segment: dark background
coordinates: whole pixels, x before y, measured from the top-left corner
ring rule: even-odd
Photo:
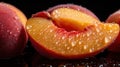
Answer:
[[[105,21],[109,15],[118,10],[119,10],[120,6],[120,4],[119,0],[0,0],[2,2],[10,3],[11,4],[15,6],[21,10],[27,17],[28,18],[30,18],[32,14],[33,14],[40,11],[45,10],[56,5],[61,4],[71,3],[75,4],[80,5],[87,8],[96,14],[101,21]],[[107,64],[110,67],[119,67],[120,65],[120,64],[117,63],[120,63],[120,55],[112,54],[111,54],[107,56],[106,52],[104,52],[98,55],[97,58],[83,59],[84,60],[75,61],[77,60],[73,61],[74,60],[70,61],[62,61],[50,60],[46,59],[46,60],[40,57],[41,58],[38,58],[39,56],[38,54],[34,56],[34,52],[35,52],[33,48],[28,46],[25,50],[24,55],[16,57],[17,58],[13,58],[9,60],[5,59],[7,60],[0,60],[0,67],[32,67],[31,65],[33,65],[33,67],[40,67],[40,66],[42,67],[42,65],[45,67],[45,64],[47,64],[47,66],[46,67],[51,67],[51,65],[56,65],[56,66],[52,66],[54,67],[58,67],[57,66],[58,65],[64,64],[68,65],[66,64],[70,65],[75,64],[73,65],[78,65],[78,66],[82,64],[82,67],[87,64],[88,65],[92,65],[89,67],[93,66],[91,67],[104,67],[104,66],[107,67]],[[28,44],[29,45],[30,45],[29,41]],[[59,66],[62,67],[64,66]],[[103,66],[101,66],[102,64]],[[71,67],[73,67],[72,65]],[[37,59],[36,57],[37,56]]]
[[[87,8],[95,13],[101,21],[105,21],[108,16],[112,13],[116,11],[120,8],[120,4],[119,0],[1,0],[1,2],[6,2],[14,5],[18,8],[24,12],[28,19],[29,18],[30,18],[32,14],[33,14],[40,11],[48,9],[50,7],[60,4],[72,3],[75,4],[80,5]]]

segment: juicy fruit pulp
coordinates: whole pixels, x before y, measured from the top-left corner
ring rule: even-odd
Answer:
[[[120,10],[119,10],[115,12],[108,17],[106,21],[108,23],[116,23],[120,25]],[[120,33],[119,33],[115,41],[113,42],[115,43],[111,43],[113,44],[109,47],[109,51],[116,52],[120,52]]]
[[[52,11],[57,9],[58,8],[68,8],[76,10],[84,13],[91,16],[96,19],[99,20],[99,18],[91,11],[86,8],[79,5],[71,4],[60,4],[62,5],[57,5],[53,7],[48,9],[47,12],[51,13]],[[72,12],[71,11],[71,13],[72,13]]]
[[[60,8],[58,9],[52,11],[54,12],[51,12],[51,16],[53,21],[54,19],[54,23],[59,27],[64,28],[69,31],[70,30],[76,30],[80,31],[83,30],[88,27],[96,23],[96,22],[100,22],[94,18],[93,17],[88,15],[84,13],[73,9],[65,8]]]
[[[9,5],[6,3],[0,3],[0,59],[6,58],[10,58],[20,54],[24,49],[26,45],[27,41],[27,36],[25,28],[21,21],[22,18],[21,18],[18,16],[22,16],[20,15],[25,16],[25,15],[21,13],[23,12],[19,13],[16,13],[15,10],[21,12],[16,8],[11,8],[15,6]],[[24,18],[22,19],[26,19],[26,20],[23,21],[26,22],[27,19],[26,18],[23,17]]]
[[[117,35],[119,30],[119,26],[114,24],[104,24],[106,25],[100,24],[96,26],[98,27],[92,27],[86,31],[83,32],[75,31],[68,32],[61,28],[56,27],[51,21],[46,19],[40,18],[32,18],[28,20],[27,29],[30,36],[34,42],[34,45],[36,49],[40,52],[44,54],[48,52],[49,57],[50,55],[54,56],[54,52],[56,54],[58,54],[64,57],[69,58],[74,58],[72,57],[79,58],[89,56],[90,56],[94,55],[94,53],[96,54],[97,51],[102,50],[108,46],[108,45],[114,41],[114,39]],[[53,55],[51,54],[49,53],[53,53]],[[41,51],[46,51],[44,52]],[[36,43],[38,44],[35,44]]]
[[[27,22],[27,30],[29,37],[30,35],[31,42],[32,42],[35,49],[41,54],[48,57],[60,59],[72,59],[83,58],[93,56],[97,54],[106,48],[114,41],[117,36],[119,32],[119,26],[118,24],[106,23],[101,23],[98,19],[98,22],[96,19],[92,18],[81,12],[80,13],[73,10],[69,8],[57,8],[59,9],[52,10],[54,11],[49,14],[51,15],[50,19],[48,19],[44,17],[37,17],[37,16],[30,18]],[[67,30],[69,29],[65,29],[71,24],[73,25],[72,28],[69,28],[70,31]],[[57,12],[62,12],[58,15],[57,13],[53,14],[55,10],[57,10]],[[67,15],[68,12],[69,14],[69,11],[72,12],[70,15]],[[62,18],[60,21],[57,19],[61,18]],[[74,15],[78,15],[79,17],[74,16]],[[61,9],[64,10],[66,10],[65,11],[61,11]],[[87,18],[83,20],[82,19],[82,18]],[[71,20],[76,20],[72,22],[71,21]],[[61,27],[59,27],[59,23],[61,26]],[[65,25],[66,24],[64,23],[69,24],[67,25]],[[68,16],[72,15],[71,16],[71,17]],[[81,20],[78,19],[81,18]],[[86,20],[89,19],[89,21]],[[37,14],[40,15],[42,14]],[[64,26],[62,27],[63,24]],[[76,26],[79,25],[81,26]],[[86,28],[85,30],[83,29]],[[66,13],[64,12],[66,11]],[[73,18],[72,16],[73,14]],[[83,27],[82,25],[83,23]],[[81,28],[82,26],[82,30]],[[79,14],[76,14],[77,13]],[[57,15],[57,18],[56,17]],[[63,22],[60,22],[61,21]]]

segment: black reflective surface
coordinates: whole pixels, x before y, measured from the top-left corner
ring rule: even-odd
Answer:
[[[0,67],[120,67],[120,54],[116,53],[113,53],[109,52],[106,50],[98,55],[97,55],[94,57],[87,58],[75,60],[63,60],[49,59],[42,56],[38,54],[34,48],[32,47],[30,42],[27,44],[29,44],[26,48],[24,52],[20,55],[16,57],[9,59],[0,59]]]

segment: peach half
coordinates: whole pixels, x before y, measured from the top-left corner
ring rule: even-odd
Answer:
[[[120,25],[120,10],[117,11],[113,13],[109,16],[108,17],[106,20],[107,23],[116,23]],[[120,32],[116,39],[114,43],[109,47],[109,51],[116,52],[120,52]]]
[[[25,24],[27,20],[26,16],[24,15],[22,11],[21,11],[17,8],[14,6],[10,4],[1,2],[0,5],[0,59],[7,58],[15,57],[16,56],[20,54],[21,54],[25,47],[27,42],[28,37],[26,32],[25,25]]]
[[[40,12],[35,14],[35,16],[34,16],[29,19],[28,20],[26,25],[27,27],[27,31],[31,41],[33,44],[33,46],[40,54],[49,58],[60,59],[79,59],[94,56],[99,53],[105,49],[114,41],[117,36],[119,32],[119,26],[118,24],[108,23],[101,23],[100,21],[93,17],[84,13],[84,12],[69,8],[58,8],[56,9],[49,13],[50,12],[43,12],[45,13]],[[44,17],[48,15],[49,17],[46,18]]]
[[[48,9],[47,11],[50,13],[54,10],[58,8],[70,8],[75,10],[80,11],[86,14],[91,16],[96,19],[99,20],[99,18],[90,10],[86,8],[79,5],[71,4],[60,4],[62,5],[57,5],[53,7]]]

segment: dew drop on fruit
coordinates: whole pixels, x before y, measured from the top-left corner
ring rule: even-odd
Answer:
[[[17,20],[19,18],[16,16],[12,18],[15,20]]]
[[[56,46],[59,42],[57,42],[59,41],[55,42]]]
[[[11,30],[7,30],[8,34],[10,31]]]
[[[71,47],[67,47],[67,50],[71,49],[69,48]]]
[[[100,30],[97,28],[96,29],[96,30],[99,34]]]
[[[16,28],[18,33],[19,32],[20,32],[19,28]]]
[[[53,32],[53,30],[50,30],[50,32]]]
[[[32,28],[31,24],[30,26],[29,24],[27,27],[28,30]]]
[[[77,42],[79,43],[79,45],[83,43],[81,41]]]
[[[63,40],[66,38],[63,36],[62,39]]]
[[[73,47],[77,44],[74,42],[75,41],[71,42],[72,47]]]
[[[94,50],[94,48],[92,48],[88,50],[90,51],[88,52],[93,52]]]
[[[87,37],[91,36],[89,35],[91,34],[87,33]]]
[[[84,45],[84,49],[87,49],[88,46],[86,45]]]
[[[104,43],[108,43],[109,42],[109,38],[105,37],[104,41],[106,42]]]
[[[54,35],[54,38],[58,37],[56,36],[58,35]]]
[[[15,37],[18,35],[16,34],[12,35]]]
[[[12,32],[9,32],[9,34],[12,34]]]

